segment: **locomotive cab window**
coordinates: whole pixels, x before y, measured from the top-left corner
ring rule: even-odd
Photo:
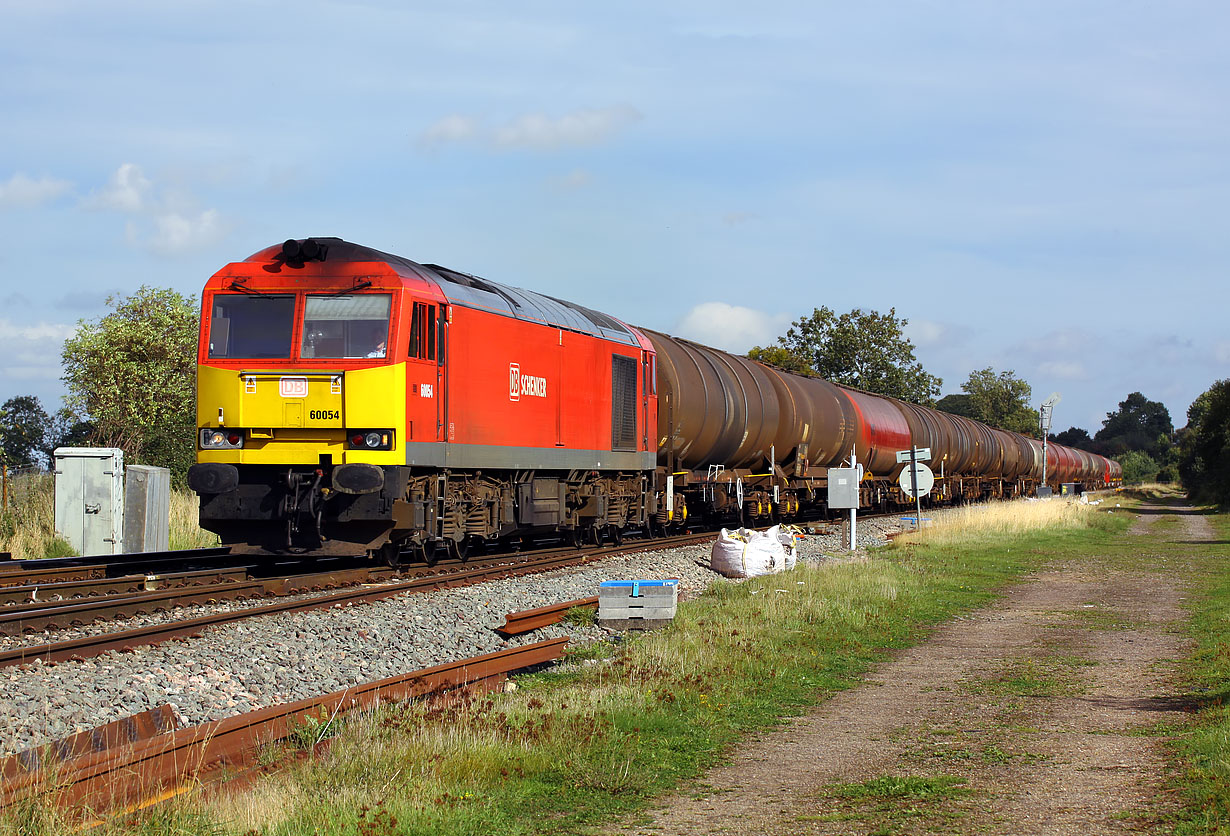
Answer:
[[[437,332],[436,305],[414,302],[408,353],[411,358],[434,361],[437,357]],[[442,351],[442,332],[440,342]]]
[[[290,357],[294,316],[295,298],[290,295],[259,295],[222,294],[212,297],[210,316],[208,358],[286,359]]]
[[[391,303],[391,296],[387,294],[359,294],[355,295],[307,296],[305,305],[302,351],[302,358],[354,359],[359,358],[384,358],[388,356],[387,344]]]

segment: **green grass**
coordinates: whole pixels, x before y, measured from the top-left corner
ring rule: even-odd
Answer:
[[[572,657],[576,664],[519,679],[518,691],[446,706],[415,705],[385,708],[346,725],[320,761],[297,763],[240,795],[204,800],[195,796],[176,802],[182,833],[333,833],[472,834],[582,834],[644,809],[654,798],[705,772],[749,733],[767,729],[850,686],[888,651],[926,639],[929,627],[990,602],[1007,585],[1051,559],[1070,559],[1108,547],[1130,522],[1126,515],[1090,514],[1087,527],[1018,535],[972,535],[967,541],[904,545],[883,550],[866,562],[803,566],[791,574],[714,587],[709,594],[683,604],[671,628],[624,642],[587,648]],[[965,791],[941,778],[867,785],[888,792],[941,793],[949,801]],[[932,803],[925,798],[896,795],[898,811]],[[16,831],[0,820],[0,834],[55,832],[47,828]],[[927,809],[926,816],[960,815]]]
[[[1198,647],[1189,662],[1190,703],[1199,712],[1191,728],[1178,736],[1175,745],[1184,771],[1178,785],[1186,795],[1187,805],[1175,832],[1182,834],[1230,834],[1230,564],[1226,542],[1230,540],[1230,516],[1221,514],[1208,517],[1221,544],[1200,549],[1202,557],[1194,561],[1192,569],[1196,577],[1190,629]]]

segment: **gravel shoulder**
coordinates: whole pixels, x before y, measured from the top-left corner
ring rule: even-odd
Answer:
[[[288,703],[450,661],[567,635],[575,645],[605,639],[610,634],[595,627],[560,624],[507,640],[495,631],[507,613],[595,595],[602,580],[679,577],[681,597],[699,595],[712,584],[729,582],[709,569],[709,544],[626,555],[576,567],[456,589],[406,595],[365,604],[316,611],[264,616],[214,628],[197,637],[52,666],[36,663],[0,670],[0,755],[17,752],[170,702],[183,725],[193,725],[277,704]],[[14,645],[124,629],[153,621],[179,619],[204,614],[209,608],[195,608],[9,640]],[[807,537],[799,546],[800,559],[817,561],[843,558],[837,535]],[[860,542],[867,545],[884,544],[884,533],[900,527],[895,517],[860,523]],[[265,604],[226,604],[225,610]]]
[[[1094,559],[1053,566],[1026,579],[993,605],[937,629],[927,642],[899,653],[868,676],[865,683],[735,750],[726,764],[638,819],[609,829],[620,834],[801,834],[950,832],[1064,834],[1165,832],[1161,822],[1171,803],[1164,791],[1167,763],[1160,733],[1186,721],[1173,665],[1189,648],[1176,628],[1185,618],[1182,584],[1172,575],[1126,568],[1124,562]],[[897,779],[926,781],[946,789],[919,800],[880,804],[873,798],[852,796],[848,788]],[[1201,516],[1180,517],[1185,539],[1211,540],[1212,530]],[[1147,535],[1151,520],[1183,509],[1145,509],[1130,534]]]

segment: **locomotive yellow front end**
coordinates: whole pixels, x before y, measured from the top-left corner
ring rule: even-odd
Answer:
[[[277,258],[281,253],[266,251],[218,272],[203,292],[197,388],[197,463],[189,471],[189,485],[201,496],[200,523],[238,551],[356,553],[381,548],[393,527],[393,506],[404,495],[406,478],[407,362],[389,347],[403,344],[403,280],[386,263],[347,264],[345,274],[334,274],[323,260]]]

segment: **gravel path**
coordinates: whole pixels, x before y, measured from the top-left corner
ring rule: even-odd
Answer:
[[[715,582],[728,582],[708,569],[709,544],[620,556],[583,566],[458,589],[407,595],[372,603],[308,612],[267,616],[210,629],[200,637],[49,666],[38,663],[0,670],[0,754],[12,753],[170,702],[185,726],[265,707],[303,699],[453,660],[565,635],[577,643],[593,642],[609,635],[599,628],[560,624],[506,640],[493,630],[511,612],[594,595],[603,579],[680,577],[680,597],[695,597]],[[152,621],[178,619],[218,610],[190,608],[129,621],[13,640],[22,643],[62,639],[89,632],[123,629]],[[810,535],[799,546],[800,559],[819,560],[844,555],[837,535]],[[893,517],[860,521],[860,546],[883,545],[885,532],[898,530],[899,520]]]

